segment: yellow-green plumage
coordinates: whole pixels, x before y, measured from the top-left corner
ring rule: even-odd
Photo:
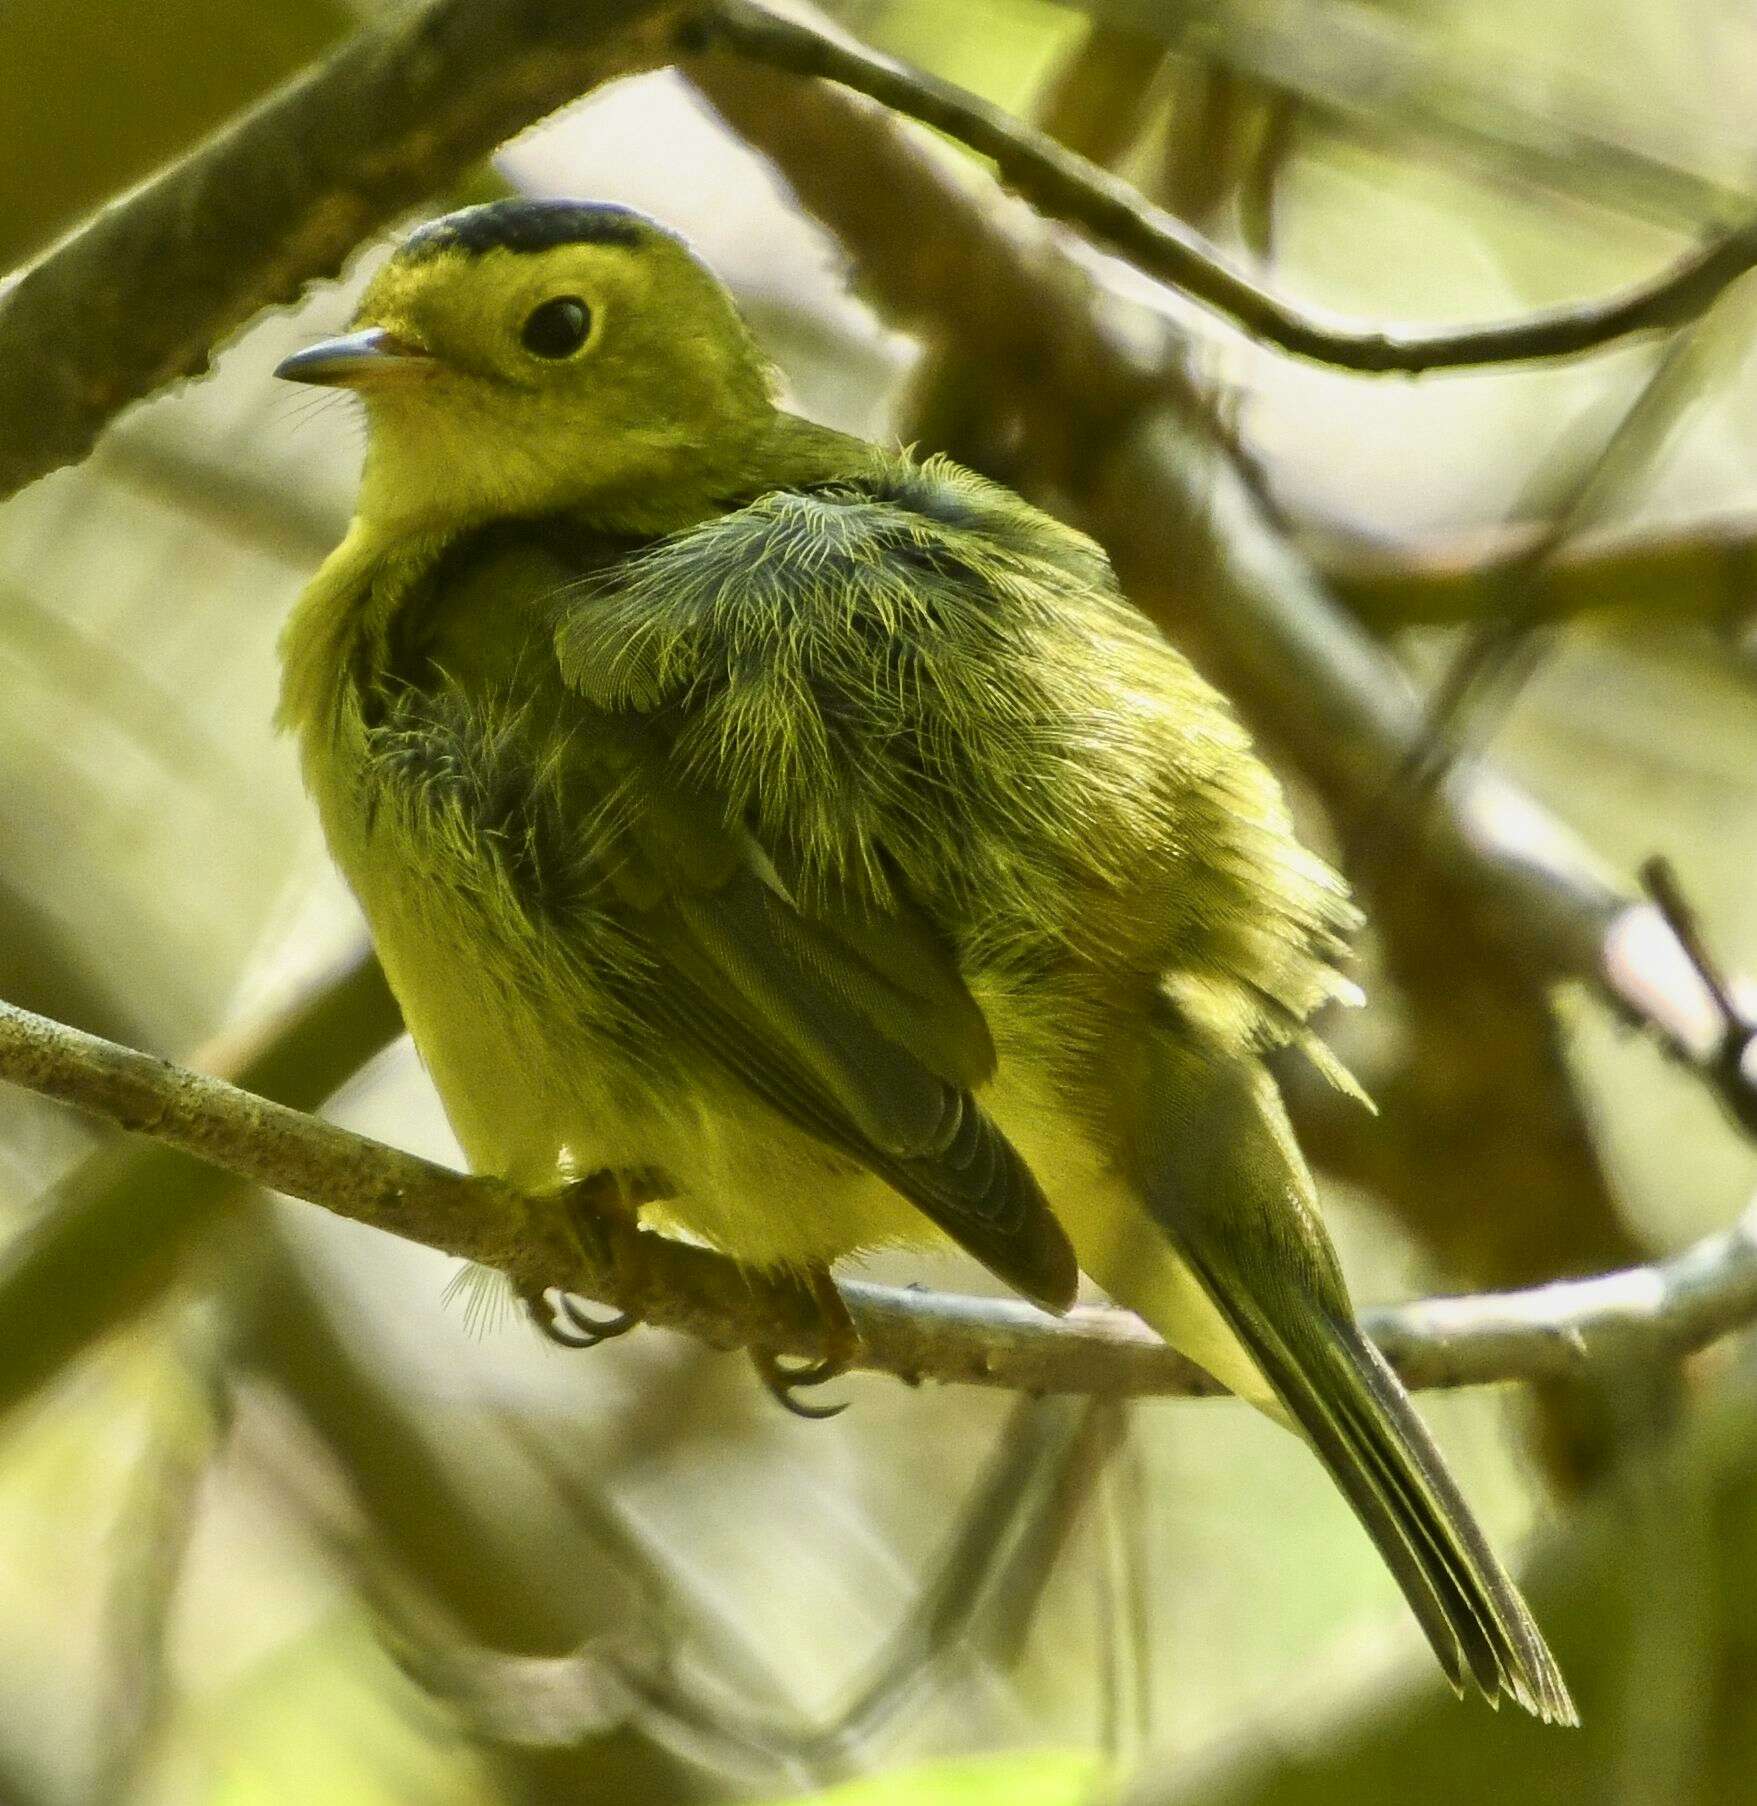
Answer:
[[[859,1250],[949,1235],[1030,1297],[1064,1308],[1079,1267],[1227,1382],[1304,1430],[1395,1571],[1449,1673],[1557,1720],[1572,1716],[1559,1675],[1393,1378],[1359,1334],[1263,1053],[1304,1037],[1312,1011],[1350,988],[1336,964],[1353,916],[1339,879],[1295,842],[1278,789],[1221,700],[1125,602],[1092,542],[952,464],[885,453],[776,409],[763,361],[718,284],[669,233],[617,208],[515,202],[438,221],[393,260],[362,304],[364,336],[291,359],[287,373],[361,387],[373,427],[358,520],[288,627],[284,705],[336,858],[358,893],[406,1017],[472,1163],[533,1186],[606,1167],[663,1171],[672,1194],[651,1212],[757,1265],[822,1266]]]

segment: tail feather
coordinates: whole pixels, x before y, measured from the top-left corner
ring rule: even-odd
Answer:
[[[1385,1560],[1456,1691],[1473,1683],[1492,1704],[1509,1697],[1546,1723],[1578,1722],[1563,1679],[1522,1597],[1491,1549],[1400,1383],[1355,1323],[1335,1258],[1313,1204],[1310,1182],[1269,1074],[1255,1062],[1215,1062],[1163,1033],[1158,1035],[1135,1134],[1139,1184],[1146,1204],[1282,1406],[1313,1447]]]
[[[1507,1696],[1547,1723],[1577,1723],[1564,1681],[1521,1596],[1489,1546],[1424,1426],[1389,1368],[1353,1324],[1322,1321],[1316,1326],[1327,1346],[1303,1360],[1249,1341],[1271,1384],[1344,1493],[1402,1590],[1455,1690],[1462,1693],[1471,1680],[1492,1704]]]
[[[1369,1427],[1389,1426],[1396,1452],[1406,1461],[1411,1515],[1424,1525],[1436,1558],[1457,1576],[1460,1599],[1476,1617],[1490,1643],[1503,1685],[1523,1707],[1547,1723],[1577,1724],[1577,1713],[1558,1667],[1524,1599],[1494,1553],[1421,1419],[1382,1355],[1352,1321],[1343,1328],[1353,1359],[1373,1392],[1381,1413]],[[1478,1682],[1488,1690],[1480,1668]]]
[[[1399,1586],[1456,1693],[1464,1694],[1468,1672],[1483,1686],[1483,1669],[1490,1670],[1485,1691],[1498,1695],[1498,1679],[1473,1616],[1459,1611],[1460,1603],[1443,1570],[1435,1575],[1431,1540],[1412,1536],[1403,1528],[1407,1512],[1384,1461],[1375,1458],[1372,1439],[1361,1434],[1363,1427],[1352,1413],[1334,1411],[1294,1361],[1259,1338],[1244,1338],[1293,1422],[1302,1431],[1359,1518]],[[1469,1635],[1459,1634],[1461,1620]]]

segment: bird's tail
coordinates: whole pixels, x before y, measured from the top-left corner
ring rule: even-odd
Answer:
[[[1329,1240],[1316,1211],[1311,1182],[1271,1075],[1255,1060],[1222,1061],[1200,1054],[1171,1030],[1157,1025],[1125,1135],[1132,1157],[1130,1178],[1155,1231],[1149,1243],[1135,1236],[1080,1256],[1100,1283],[1172,1341],[1210,1367],[1220,1324],[1230,1333],[1234,1370],[1216,1376],[1271,1397],[1314,1448],[1390,1568],[1456,1691],[1473,1681],[1492,1704],[1507,1696],[1547,1723],[1574,1724],[1577,1716],[1560,1672],[1515,1584],[1492,1551],[1401,1384],[1357,1326]],[[1190,1337],[1191,1301],[1212,1306],[1208,1330]]]

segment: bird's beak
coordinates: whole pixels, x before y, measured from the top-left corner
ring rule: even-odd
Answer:
[[[319,342],[287,357],[275,368],[274,375],[291,381],[362,389],[404,384],[430,374],[437,366],[436,359],[381,327],[372,327]]]

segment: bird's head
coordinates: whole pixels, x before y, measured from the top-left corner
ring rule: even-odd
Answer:
[[[770,369],[723,286],[676,235],[631,209],[610,204],[512,199],[466,209],[424,224],[394,253],[367,290],[349,332],[287,357],[275,373],[288,379],[353,389],[366,401],[370,435],[360,503],[362,517],[413,531],[571,507],[616,526],[643,527],[675,512],[694,489],[723,484],[773,415]]]

